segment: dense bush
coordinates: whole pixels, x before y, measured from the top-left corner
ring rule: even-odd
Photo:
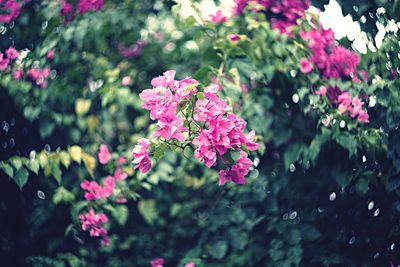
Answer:
[[[382,46],[362,55],[352,50],[349,40],[335,40],[333,32],[320,24],[318,14],[307,11],[311,3],[305,0],[287,1],[235,0],[232,15],[219,11],[205,18],[196,5],[178,4],[167,1],[49,1],[7,1],[0,2],[0,25],[1,115],[0,245],[3,262],[10,266],[160,266],[238,266],[385,266],[400,264],[399,244],[400,198],[400,103],[399,86],[400,46],[397,27],[393,20],[400,1],[367,2],[342,1],[343,9],[355,18],[370,17],[363,27],[372,41],[376,33],[374,22],[389,25]],[[314,1],[313,5],[322,8],[326,1]],[[384,5],[389,12],[375,12]]]

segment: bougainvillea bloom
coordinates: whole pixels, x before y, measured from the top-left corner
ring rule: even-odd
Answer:
[[[226,22],[228,18],[227,17],[223,15],[221,10],[218,10],[215,14],[211,14],[210,17],[211,22],[212,22],[216,24],[220,24]]]
[[[9,61],[10,62],[8,58],[4,58],[3,59],[4,55],[3,53],[0,53],[0,71],[2,71],[6,70],[9,65]]]
[[[23,78],[24,74],[24,72],[22,68],[20,68],[16,70],[15,71],[13,75],[13,78],[16,80],[21,80]]]
[[[307,73],[311,72],[313,69],[313,67],[309,60],[308,60],[305,58],[301,58],[300,61],[300,68],[301,72],[306,74]]]
[[[1,0],[0,3],[0,13],[1,11],[0,18],[0,23],[8,23],[14,20],[19,16],[21,9],[21,4],[17,2],[14,0]]]
[[[146,173],[150,170],[152,166],[152,162],[149,157],[148,154],[148,150],[150,146],[150,142],[147,138],[142,138],[138,140],[137,144],[134,148],[132,152],[134,159],[132,162],[138,165],[135,165],[134,169],[140,168],[138,170],[142,173]]]
[[[77,7],[79,13],[82,14],[86,13],[90,11],[97,11],[101,10],[104,4],[104,0],[79,0]]]
[[[115,186],[115,182],[113,177],[112,176],[108,176],[104,181],[102,186],[101,186],[95,181],[90,181],[86,180],[81,183],[81,188],[86,191],[84,195],[85,199],[89,201],[106,198],[110,196],[114,193]]]
[[[226,182],[231,181],[237,184],[245,184],[246,180],[245,176],[249,173],[249,168],[252,167],[252,162],[248,157],[247,153],[243,151],[240,152],[240,157],[237,159],[236,164],[231,167],[226,169],[219,172],[219,185],[221,186],[225,184]]]
[[[89,231],[90,236],[95,237],[102,237],[102,245],[108,245],[109,243],[108,233],[104,226],[105,223],[108,222],[108,218],[104,213],[100,213],[96,214],[92,207],[87,214],[79,214],[79,218],[81,222],[83,231]]]
[[[6,54],[8,59],[13,60],[11,59],[15,59],[17,58],[19,54],[17,50],[15,48],[11,47],[9,47],[5,52]]]
[[[164,263],[164,259],[162,258],[159,258],[151,260],[150,265],[151,263],[151,267],[163,267]]]
[[[47,53],[47,59],[52,60],[50,59],[54,59],[55,53],[55,51],[53,50],[49,50]]]
[[[132,78],[130,76],[126,76],[122,78],[121,85],[126,86],[128,86],[132,84]]]
[[[72,4],[67,2],[68,1],[62,1],[60,11],[60,15],[64,17],[66,23],[67,22],[71,22],[73,19],[73,12],[74,14],[73,6]]]
[[[318,91],[317,89],[315,92],[315,94],[322,96],[326,95],[327,91],[327,88],[325,86],[321,86]]]
[[[184,267],[196,267],[195,263],[194,262],[190,262],[186,264],[185,263]]]
[[[145,102],[142,107],[150,111],[150,118],[158,121],[155,136],[167,140],[175,140],[181,142],[183,148],[190,145],[195,147],[194,157],[200,160],[208,168],[217,165],[217,160],[225,165],[224,155],[229,151],[237,150],[241,151],[244,147],[250,151],[257,150],[259,146],[255,141],[255,131],[250,131],[246,136],[245,131],[247,123],[237,115],[227,112],[228,108],[226,101],[221,99],[218,94],[222,88],[215,78],[212,84],[204,88],[200,93],[201,97],[197,97],[198,82],[189,77],[179,81],[175,79],[175,71],[169,70],[161,76],[152,79],[151,84],[154,88],[143,90],[139,97]],[[242,154],[233,167],[222,172],[221,185],[230,179],[236,183],[245,183],[244,176],[249,172],[242,167],[249,161],[247,154]],[[134,150],[134,163],[138,164],[135,168],[142,165],[148,170],[151,166],[151,162],[148,158],[147,150],[150,143],[147,139],[145,145],[138,144]],[[195,127],[196,131],[190,131],[190,126]],[[190,112],[189,117],[185,112]]]
[[[107,164],[109,161],[111,157],[111,153],[110,153],[108,148],[107,145],[103,144],[101,144],[100,147],[98,154],[98,158],[100,163],[103,164]]]
[[[48,68],[32,68],[28,70],[27,74],[30,79],[42,88],[46,88],[48,85],[48,81],[47,81],[50,75],[50,69]]]
[[[128,174],[123,172],[121,168],[119,167],[117,167],[114,173],[114,177],[116,180],[121,181],[127,178],[128,176]]]
[[[314,26],[310,31],[304,31],[300,32],[301,37],[308,43],[308,46],[312,53],[311,57],[309,59],[316,67],[320,72],[324,78],[332,78],[336,79],[341,78],[347,78],[358,73],[357,69],[359,62],[359,57],[356,53],[336,44],[333,31],[331,29],[325,30],[321,25],[318,27]]]
[[[123,44],[122,43],[118,44],[118,50],[121,55],[126,58],[131,58],[139,56],[142,52],[144,48],[147,44],[147,42],[143,40],[138,40],[136,43],[131,46],[126,46]]]
[[[364,110],[362,108],[364,104],[364,102],[357,96],[353,98],[352,99],[352,95],[348,92],[342,92],[338,97],[338,109],[341,114],[346,114],[346,113],[350,114],[350,116],[354,118],[354,117],[358,116],[358,121],[362,123],[368,123],[369,121],[369,117],[368,113]]]

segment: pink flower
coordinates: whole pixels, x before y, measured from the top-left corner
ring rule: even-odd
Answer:
[[[150,170],[152,166],[152,162],[149,157],[148,154],[148,150],[150,146],[150,142],[148,139],[142,138],[138,140],[137,144],[134,148],[132,152],[134,159],[132,162],[138,165],[135,165],[134,169],[140,168],[138,170],[142,173],[146,173]]]
[[[52,60],[50,59],[54,59],[55,53],[55,51],[53,50],[49,50],[47,53],[47,59]]]
[[[121,155],[118,159],[118,164],[122,164],[121,165],[126,163],[126,158],[122,156]]]
[[[357,118],[359,122],[364,123],[369,123],[369,116],[367,112],[363,110],[358,113],[358,118]]]
[[[82,14],[86,13],[90,11],[98,11],[102,9],[104,4],[104,0],[79,0],[77,7],[79,13]]]
[[[116,203],[121,204],[127,203],[129,201],[125,198],[117,198],[115,201]]]
[[[344,92],[339,95],[338,99],[338,103],[339,103],[338,109],[341,114],[348,113],[350,113],[350,116],[354,118],[354,117],[358,116],[358,121],[362,123],[368,123],[369,121],[369,117],[368,113],[364,110],[362,108],[364,104],[364,102],[357,96],[353,98],[349,92]]]
[[[322,96],[325,96],[327,92],[327,88],[324,86],[322,86],[318,89],[320,90],[315,91],[315,94]]]
[[[237,159],[236,164],[231,167],[226,169],[219,172],[219,184],[220,186],[224,185],[227,181],[231,181],[237,184],[245,184],[246,180],[245,176],[249,173],[249,169],[253,164],[251,160],[247,157],[247,153],[246,153],[242,151],[240,153],[240,157]]]
[[[109,243],[108,231],[104,228],[104,223],[108,222],[108,218],[104,213],[100,213],[96,214],[93,209],[92,207],[87,214],[79,214],[79,218],[81,222],[83,231],[89,231],[90,236],[93,237],[102,237],[102,245],[108,245]]]
[[[50,75],[50,69],[48,68],[36,68],[38,67],[29,69],[27,74],[29,78],[42,88],[46,88],[48,85],[48,81],[47,81]]]
[[[150,265],[151,263],[151,267],[163,267],[164,265],[164,259],[162,258],[159,258],[151,260]]]
[[[219,24],[223,23],[227,21],[227,17],[223,15],[221,10],[218,10],[215,14],[211,14],[210,16],[211,22],[216,23],[214,24]]]
[[[15,71],[13,75],[14,79],[17,80],[21,80],[23,78],[24,74],[24,72],[22,68],[20,68],[16,70]]]
[[[114,177],[116,180],[121,181],[127,178],[128,176],[128,174],[123,172],[121,168],[119,167],[117,167],[114,173]]]
[[[9,65],[9,59],[5,58],[3,58],[4,54],[2,53],[0,53],[0,71],[2,71],[6,70]]]
[[[73,14],[74,12],[72,4],[67,2],[68,1],[62,1],[60,11],[60,15],[64,17],[66,23],[67,22],[71,22],[73,19]]]
[[[115,182],[113,177],[111,176],[107,176],[103,183],[103,186],[100,186],[96,181],[92,181],[84,180],[81,184],[81,188],[86,191],[84,195],[85,199],[89,201],[106,198],[110,196],[114,193],[115,186]]]
[[[123,57],[127,58],[131,58],[139,56],[142,52],[144,48],[147,44],[147,42],[143,40],[138,40],[136,43],[131,46],[126,46],[123,44],[122,43],[118,44],[118,48],[119,52]]]
[[[301,72],[306,73],[304,74],[311,72],[313,69],[313,67],[309,60],[308,60],[305,58],[301,58],[300,61],[300,68]]]
[[[5,54],[6,53],[8,59],[13,60],[11,59],[15,59],[17,58],[19,54],[17,50],[15,48],[11,47],[10,47],[6,50]]]
[[[126,86],[128,86],[132,84],[132,80],[130,76],[127,76],[123,77],[123,78],[121,82],[121,85]]]
[[[195,263],[194,262],[190,262],[186,264],[185,263],[184,267],[196,267]]]
[[[4,13],[5,11],[5,14],[0,14],[0,23],[8,23],[14,20],[19,16],[21,9],[21,4],[17,2],[14,0],[1,0],[0,3],[2,6],[1,8]]]
[[[108,149],[107,145],[103,144],[101,144],[100,147],[98,154],[98,158],[100,163],[103,164],[103,165],[108,163],[111,157],[111,154]]]
[[[229,34],[228,37],[229,40],[233,42],[236,42],[240,40],[240,35],[236,34]]]

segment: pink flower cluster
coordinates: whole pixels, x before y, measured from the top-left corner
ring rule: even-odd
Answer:
[[[157,258],[150,261],[150,263],[151,267],[164,267],[164,262],[165,262],[163,258]],[[184,267],[196,267],[194,262],[190,262],[186,264],[185,263]]]
[[[99,149],[98,156],[99,162],[102,164],[107,164],[111,158],[111,154],[106,144],[101,144]]]
[[[104,4],[104,0],[79,0],[77,7],[79,13],[82,14],[86,13],[90,11],[97,11],[101,10]]]
[[[242,14],[243,11],[248,5],[251,11],[256,12],[265,11],[270,13],[273,17],[271,20],[273,28],[278,30],[283,33],[290,34],[291,36],[292,32],[291,27],[297,24],[297,20],[305,17],[305,12],[310,6],[310,0],[235,0],[235,6],[233,12],[234,14],[238,15]]]
[[[227,21],[228,19],[227,17],[223,15],[221,10],[218,10],[215,14],[211,14],[210,17],[210,21],[216,24],[221,24]]]
[[[183,126],[184,122],[183,118],[178,115],[177,116],[179,103],[183,100],[187,100],[189,97],[197,92],[197,88],[198,82],[190,77],[177,81],[174,79],[175,75],[175,71],[171,70],[165,72],[163,76],[156,77],[151,82],[153,89],[147,89],[142,91],[139,96],[144,101],[144,105],[142,107],[150,111],[150,118],[153,120],[157,120],[157,128],[156,135],[167,140],[175,139],[181,142],[186,140],[185,134],[189,130]]]
[[[103,213],[100,213],[96,214],[93,209],[90,209],[88,213],[79,215],[79,218],[81,222],[83,231],[89,231],[90,236],[93,237],[101,237],[102,239],[102,245],[107,245],[111,242],[108,236],[108,231],[104,228],[104,224],[108,221],[108,217]]]
[[[301,31],[300,35],[308,44],[308,46],[311,51],[311,55],[309,60],[319,71],[324,78],[332,78],[336,79],[343,78],[347,78],[358,73],[357,69],[359,62],[359,57],[356,53],[336,44],[333,31],[331,29],[325,30],[321,25],[319,29],[315,27],[309,31]],[[303,73],[310,72],[308,71],[304,71],[304,59],[301,63]],[[312,69],[312,65],[311,67],[306,69]]]
[[[84,195],[84,196],[86,200],[91,201],[99,199],[106,198],[112,195],[114,191],[115,187],[115,184],[114,177],[110,176],[107,176],[103,183],[103,186],[101,186],[95,181],[90,181],[86,180],[81,183],[81,188],[86,191]]]
[[[39,86],[42,88],[47,88],[48,84],[48,79],[50,76],[50,68],[47,67],[45,68],[34,67],[34,68],[29,69],[27,73],[28,77]]]
[[[224,155],[229,151],[240,151],[245,147],[250,151],[258,150],[258,144],[254,142],[255,138],[254,130],[245,135],[246,122],[237,115],[227,112],[228,106],[226,102],[217,95],[222,86],[214,83],[204,89],[200,98],[196,98],[198,82],[190,77],[178,81],[174,79],[175,71],[166,71],[163,75],[153,79],[151,83],[154,88],[144,90],[139,96],[144,102],[143,108],[150,110],[150,118],[158,121],[155,136],[164,138],[166,141],[173,140],[184,142],[184,146],[190,145],[195,148],[194,157],[202,162],[209,168],[216,165],[218,158],[222,164],[227,164]],[[247,154],[243,152],[234,166],[220,172],[220,185],[224,184],[229,180],[239,184],[245,184],[245,177],[253,162],[247,158]],[[147,153],[150,142],[146,139],[145,147],[140,143],[134,148],[134,161],[142,172],[141,168],[146,172],[152,167]],[[189,116],[186,112],[192,112]]]
[[[6,58],[4,58],[4,54],[2,53],[0,53],[0,71],[5,71],[9,66],[12,60],[16,59],[17,58],[19,54],[17,50],[15,48],[11,47],[9,47],[5,52]]]
[[[1,11],[0,18],[0,23],[8,23],[14,20],[19,16],[21,9],[21,4],[14,0],[0,0],[0,13]]]
[[[146,173],[150,170],[152,166],[152,162],[149,157],[148,152],[150,146],[150,142],[148,139],[142,138],[138,140],[137,144],[134,148],[132,152],[134,158],[133,163],[138,165],[133,168],[137,169],[138,168],[141,173]]]
[[[147,42],[143,40],[138,40],[136,43],[131,46],[125,46],[124,44],[120,43],[118,45],[118,50],[121,55],[126,58],[131,58],[139,56],[142,52],[144,48],[147,44]]]
[[[79,0],[78,4],[77,5],[77,10],[79,14],[83,14],[92,11],[99,11],[103,8],[104,4],[104,0]],[[62,0],[61,3],[60,12],[59,10],[60,15],[64,17],[65,21],[66,22],[70,22],[73,20],[74,16],[74,6],[70,3],[65,0]]]
[[[364,110],[362,108],[364,104],[364,102],[357,96],[353,98],[352,99],[352,95],[348,92],[344,92],[339,95],[338,99],[338,103],[339,103],[338,109],[341,114],[344,114],[348,112],[352,118],[358,116],[357,118],[359,122],[364,123],[368,123],[369,121],[369,117],[368,113]]]

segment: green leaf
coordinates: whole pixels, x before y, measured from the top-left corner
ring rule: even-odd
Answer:
[[[11,162],[17,171],[18,170],[22,167],[22,160],[20,159],[21,158],[15,157],[11,159]]]
[[[23,187],[26,183],[27,183],[29,174],[27,170],[23,167],[20,168],[20,169],[16,171],[14,177],[12,177],[12,178],[19,187],[21,191]]]
[[[341,132],[336,138],[337,143],[341,146],[349,151],[349,157],[356,155],[357,151],[357,142],[354,136],[347,132]]]
[[[152,199],[148,199],[150,200],[140,200],[138,203],[138,208],[139,212],[147,223],[151,225],[153,225],[154,221],[158,218],[158,213],[155,207],[156,202]]]
[[[128,208],[124,205],[120,205],[115,208],[116,215],[115,213],[115,218],[120,225],[123,226],[125,225],[128,218],[129,212]]]
[[[365,195],[369,189],[369,179],[362,178],[358,180],[355,186],[357,192],[361,194],[361,195]]]
[[[155,147],[155,148],[153,156],[156,161],[160,160],[164,155],[165,152],[168,147],[168,144],[162,142],[158,143]]]
[[[39,162],[39,161],[35,159],[36,160],[30,160],[27,162],[26,162],[25,166],[30,170],[37,175],[40,167]]]
[[[240,156],[240,151],[236,150],[232,150],[231,152],[230,150],[230,154],[233,161],[236,162],[237,160]]]
[[[62,202],[66,203],[71,202],[74,200],[75,200],[75,195],[63,187],[59,187],[56,191],[53,197],[53,202],[56,206],[57,205]]]
[[[14,173],[14,171],[11,165],[3,162],[0,162],[0,169],[2,169],[5,173],[8,176],[12,178]]]
[[[213,258],[220,259],[224,258],[224,257],[226,254],[228,249],[228,245],[226,241],[224,241],[220,240],[211,244],[209,249],[209,253]]]
[[[61,184],[62,174],[61,170],[60,169],[59,164],[58,164],[54,162],[52,162],[51,165],[51,173],[59,185]]]
[[[296,143],[292,145],[288,147],[288,148],[284,153],[284,161],[285,169],[289,169],[289,166],[294,163],[298,160],[304,148],[304,145],[300,143]]]

